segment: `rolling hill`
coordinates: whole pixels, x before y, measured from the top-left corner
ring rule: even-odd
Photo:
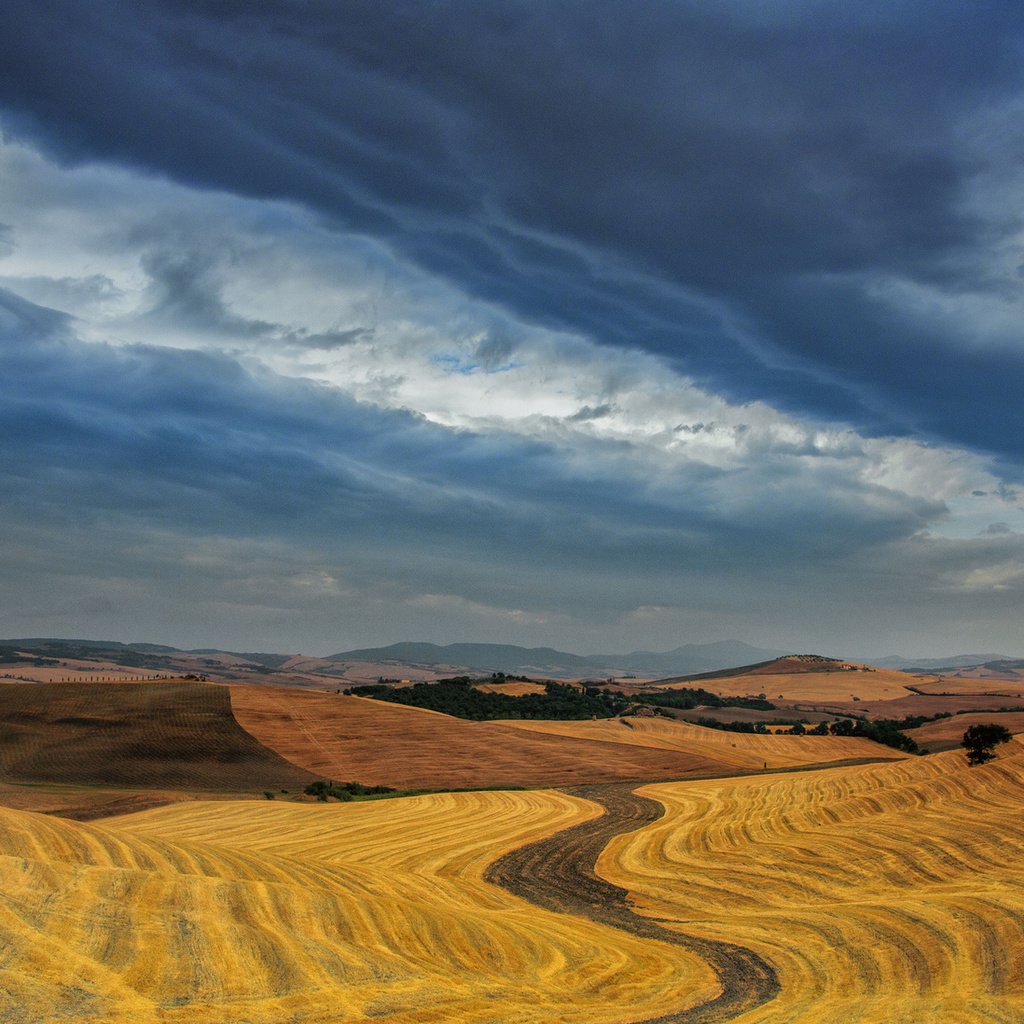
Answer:
[[[0,808],[0,996],[23,1024],[66,1022],[98,1024],[275,1024],[387,1019],[395,1024],[542,1022],[585,1018],[598,1024],[619,1024],[624,1006],[646,1019],[698,1001],[714,989],[714,978],[700,959],[678,948],[640,939],[600,924],[539,909],[482,880],[487,863],[507,850],[594,817],[599,809],[584,800],[558,793],[490,793],[429,796],[379,803],[339,805],[183,804],[90,826]]]
[[[430,643],[399,643],[384,647],[360,649],[332,655],[328,660],[335,662],[364,662],[416,666],[442,666],[453,671],[493,672],[561,678],[604,677],[630,674],[648,677],[664,676],[670,673],[699,672],[776,657],[785,652],[756,648],[735,640],[703,644],[687,644],[665,653],[635,651],[627,654],[578,655],[547,648],[527,648],[511,645],[468,643],[440,646]]]
[[[860,1024],[970,1024],[1024,1020],[1024,909],[1024,746],[1014,741],[992,765],[969,769],[960,751],[894,763],[778,776],[649,786],[638,791],[666,806],[665,816],[644,830],[615,838],[598,861],[598,873],[612,883],[630,888],[636,911],[687,935],[742,944],[774,966],[780,986],[778,997],[744,1020],[760,1024],[856,1022]]]
[[[29,684],[0,686],[0,780],[8,782],[69,784],[163,790],[172,789],[246,791],[303,787],[313,776],[263,746],[237,723],[231,711],[230,694],[225,687],[191,682],[159,682],[155,683],[115,683]]]
[[[711,747],[697,753],[638,747],[569,736],[535,734],[489,722],[466,721],[435,712],[356,697],[259,687],[231,687],[232,708],[239,723],[262,743],[292,763],[321,777],[411,789],[576,785],[595,782],[638,781],[729,772],[728,762],[717,759]]]

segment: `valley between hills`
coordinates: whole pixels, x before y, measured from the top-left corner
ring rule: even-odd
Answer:
[[[939,1024],[1024,1020],[1024,706],[1023,666],[957,665],[907,671],[806,654],[645,678],[542,676],[464,665],[310,659],[47,640],[2,642],[0,709],[0,1020],[16,1022],[336,1022],[677,1022]],[[1001,723],[1012,736],[987,763],[970,766],[959,743],[968,725]]]

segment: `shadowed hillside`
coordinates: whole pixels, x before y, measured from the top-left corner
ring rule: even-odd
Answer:
[[[249,791],[283,787],[300,788],[312,777],[262,745],[234,721],[227,688],[196,683],[112,684],[71,683],[0,686],[0,776],[3,780],[138,787]]]

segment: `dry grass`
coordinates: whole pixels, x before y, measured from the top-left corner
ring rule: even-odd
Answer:
[[[339,805],[181,804],[112,821],[104,828],[0,809],[0,996],[23,1024],[66,1021],[112,1024],[268,1024],[383,1019],[399,1024],[539,1024],[553,1021],[601,1024],[653,1017],[714,995],[717,987],[704,964],[680,948],[631,936],[597,923],[540,910],[481,880],[486,864],[503,852],[594,816],[596,806],[562,793],[449,794],[375,803]]]
[[[993,765],[968,770],[962,755],[953,752],[899,762],[777,777],[649,786],[640,791],[666,804],[666,817],[639,833],[614,839],[599,862],[599,874],[632,890],[639,910],[692,935],[741,943],[774,964],[783,987],[777,999],[736,1019],[738,1024],[977,1024],[983,1020],[1011,1024],[1024,1018],[1024,748],[1015,741]]]
[[[781,698],[792,701],[843,701],[855,696],[863,700],[890,700],[908,696],[908,685],[917,685],[919,678],[894,671],[879,669],[867,672],[861,671],[798,672],[769,674],[746,674],[694,681],[666,684],[659,689],[673,689],[701,687],[722,696],[744,696],[764,693],[769,701]]]
[[[79,683],[103,681],[110,682],[125,682],[143,679],[165,679],[169,673],[156,670],[124,666],[108,661],[88,661],[79,659],[61,658],[56,666],[35,666],[27,662],[0,663],[0,683],[34,682],[38,683],[71,682]]]
[[[977,678],[965,678],[949,676],[915,685],[922,694],[948,695],[1002,695],[1020,698],[1024,697],[1024,682],[1014,682],[991,677]]]
[[[900,758],[906,756],[894,749],[862,738],[743,734],[711,729],[676,720],[639,717],[635,718],[589,721],[519,721],[502,723],[518,730],[633,746],[675,751],[695,757],[706,757],[724,764],[735,771],[802,766],[847,760]]]
[[[963,711],[998,711],[1002,708],[1009,707],[1024,709],[1024,702],[1020,698],[979,696],[924,696],[915,693],[897,700],[852,702],[848,701],[795,702],[791,708],[782,711],[782,705],[776,715],[799,717],[802,709],[813,708],[836,714],[866,715],[872,718],[900,718],[913,715],[932,716],[945,712],[953,714]]]
[[[232,705],[237,720],[266,746],[318,776],[409,789],[451,789],[496,786],[545,786],[620,781],[645,781],[730,772],[731,762],[718,759],[725,748],[710,745],[695,751],[608,742],[604,740],[533,732],[494,723],[465,721],[434,712],[360,698],[262,687],[231,687]]]
[[[546,687],[541,683],[522,681],[510,681],[499,683],[481,683],[474,686],[478,691],[502,694],[509,696],[521,696],[529,694],[542,694],[546,692]]]
[[[907,733],[920,745],[934,752],[951,749],[960,745],[964,732],[972,725],[982,723],[995,723],[1003,726],[1014,734],[1024,732],[1024,712],[1013,712],[994,714],[981,713],[964,714],[926,724]]]

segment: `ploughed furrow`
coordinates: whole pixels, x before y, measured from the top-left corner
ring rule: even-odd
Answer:
[[[565,792],[596,802],[604,808],[605,814],[505,854],[488,868],[485,879],[546,910],[581,916],[638,936],[678,945],[701,958],[712,968],[722,989],[718,997],[647,1021],[643,1024],[710,1024],[731,1019],[774,998],[779,992],[779,980],[770,964],[751,950],[721,941],[688,936],[662,927],[656,920],[635,914],[628,903],[628,891],[600,878],[593,870],[599,856],[614,837],[635,831],[662,818],[665,808],[654,800],[637,795],[629,785],[608,785],[576,787]]]

